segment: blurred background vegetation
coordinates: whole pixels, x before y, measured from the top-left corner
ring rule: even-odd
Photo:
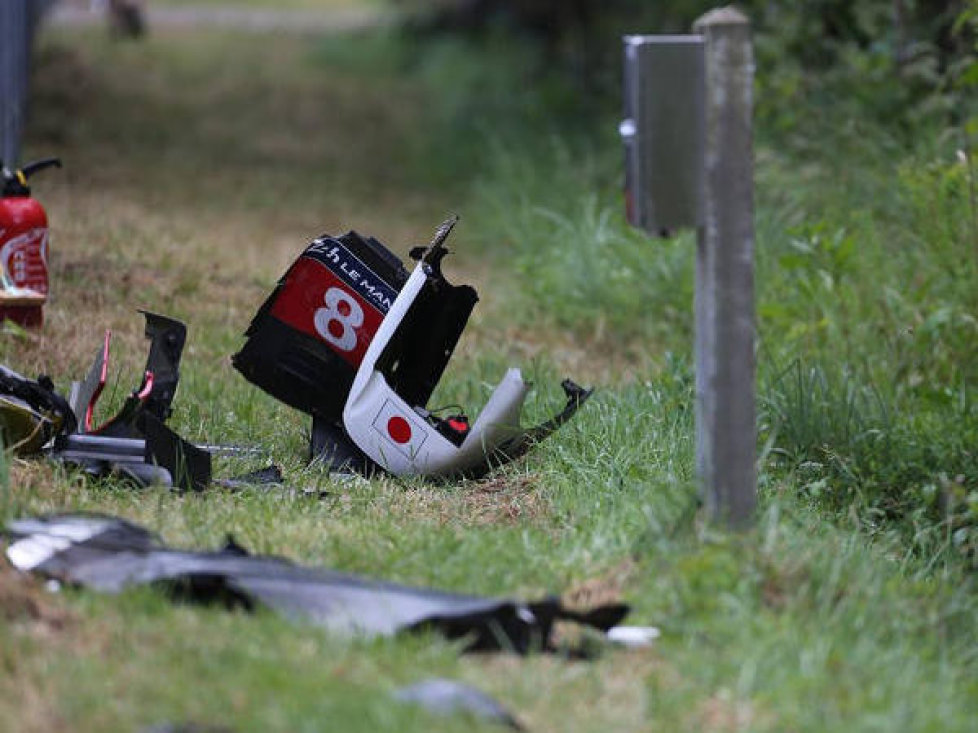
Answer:
[[[978,510],[978,319],[978,172],[974,150],[978,135],[978,3],[961,0],[807,0],[803,2],[755,0],[738,4],[751,16],[755,34],[759,376],[763,444],[772,485],[787,479],[812,501],[831,511],[859,508],[871,527],[882,518],[905,520],[918,540],[921,527],[949,529],[966,555],[975,553]],[[655,354],[688,355],[690,344],[693,246],[688,236],[653,242],[626,227],[621,213],[621,153],[615,139],[620,107],[621,34],[686,32],[711,2],[607,0],[464,0],[460,2],[399,1],[406,14],[401,58],[438,98],[433,176],[468,180],[487,253],[510,263],[519,276],[522,317],[643,344]]]

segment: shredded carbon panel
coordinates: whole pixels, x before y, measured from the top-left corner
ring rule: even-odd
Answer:
[[[12,521],[6,526],[7,556],[13,566],[75,585],[112,593],[137,585],[160,587],[181,600],[225,604],[248,609],[261,604],[285,614],[339,632],[370,635],[390,635],[404,631],[434,630],[451,639],[464,640],[468,650],[508,650],[520,652],[550,648],[550,636],[555,621],[566,620],[606,631],[616,625],[628,614],[628,606],[613,603],[580,613],[563,607],[556,597],[530,603],[502,598],[480,597],[405,586],[324,569],[299,566],[281,558],[253,556],[235,543],[218,552],[186,552],[168,548],[143,528],[116,517],[89,515],[61,515]]]

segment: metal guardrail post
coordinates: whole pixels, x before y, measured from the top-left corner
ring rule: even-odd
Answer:
[[[22,133],[28,74],[29,25],[28,20],[28,0],[1,0],[0,5],[0,139],[0,156],[6,166],[14,166],[20,163],[20,144]]]
[[[30,76],[30,60],[34,36],[45,12],[55,4],[55,0],[0,0],[0,160],[9,167],[15,167],[21,163],[21,147]]]

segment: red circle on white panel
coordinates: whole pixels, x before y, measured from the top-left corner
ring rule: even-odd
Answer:
[[[411,427],[407,420],[402,417],[395,415],[388,420],[387,427],[388,433],[392,440],[400,444],[404,444],[410,441],[412,434]]]

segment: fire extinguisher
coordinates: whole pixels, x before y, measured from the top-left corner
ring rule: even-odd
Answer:
[[[61,167],[59,158],[46,158],[35,161],[15,170],[0,165],[2,189],[0,189],[0,320],[9,319],[25,326],[41,326],[43,319],[42,307],[46,300],[48,291],[47,251],[48,247],[48,226],[46,214],[40,203],[31,197],[28,179],[35,173],[52,166]]]

